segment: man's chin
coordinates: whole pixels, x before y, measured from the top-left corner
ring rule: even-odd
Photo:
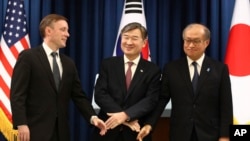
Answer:
[[[65,48],[66,46],[66,44],[64,44],[59,48]]]

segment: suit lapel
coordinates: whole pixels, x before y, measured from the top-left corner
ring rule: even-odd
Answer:
[[[208,59],[206,56],[204,59],[200,73],[198,84],[197,89],[197,95],[199,95],[199,90],[207,78],[209,74],[209,73],[211,70],[211,64],[210,64]]]
[[[119,80],[122,92],[124,95],[122,96],[126,96],[127,92],[126,85],[126,81],[124,64],[125,63],[123,57],[119,57],[118,62],[117,60],[117,64],[114,65],[118,67],[113,68],[117,70],[114,72],[118,74],[114,75],[117,76]]]
[[[65,58],[64,54],[60,54],[60,59],[62,67],[62,75],[59,87],[59,92],[63,86],[64,82],[65,80],[66,82],[65,73],[66,75],[69,70],[67,69],[74,69],[72,68],[67,67],[66,59]]]
[[[180,71],[181,76],[182,74],[181,78],[185,79],[183,81],[187,84],[188,88],[188,89],[190,96],[193,96],[193,90],[191,81],[190,76],[189,68],[188,63],[186,58],[182,58],[184,59],[181,61],[180,60],[179,67],[178,71]]]

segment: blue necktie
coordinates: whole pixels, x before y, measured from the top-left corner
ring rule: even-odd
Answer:
[[[60,73],[58,65],[56,59],[57,54],[58,56],[57,52],[52,52],[51,54],[53,58],[53,74],[56,86],[57,90],[59,89],[60,79]]]
[[[192,62],[192,64],[194,67],[194,74],[192,80],[192,82],[194,93],[196,93],[196,91],[198,83],[199,76],[197,68],[197,63],[196,62]]]

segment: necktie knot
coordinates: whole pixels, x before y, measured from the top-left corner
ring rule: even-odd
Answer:
[[[195,62],[192,62],[192,64],[195,68],[197,66],[197,62],[193,61]]]
[[[131,66],[135,63],[131,62],[128,62],[128,67],[131,68]]]
[[[58,55],[57,52],[53,52],[51,53],[52,57],[56,57]]]

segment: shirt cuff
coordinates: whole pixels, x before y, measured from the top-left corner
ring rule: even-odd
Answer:
[[[91,115],[90,122],[93,126],[93,121],[95,118],[99,118],[95,115],[93,115],[92,117]]]

